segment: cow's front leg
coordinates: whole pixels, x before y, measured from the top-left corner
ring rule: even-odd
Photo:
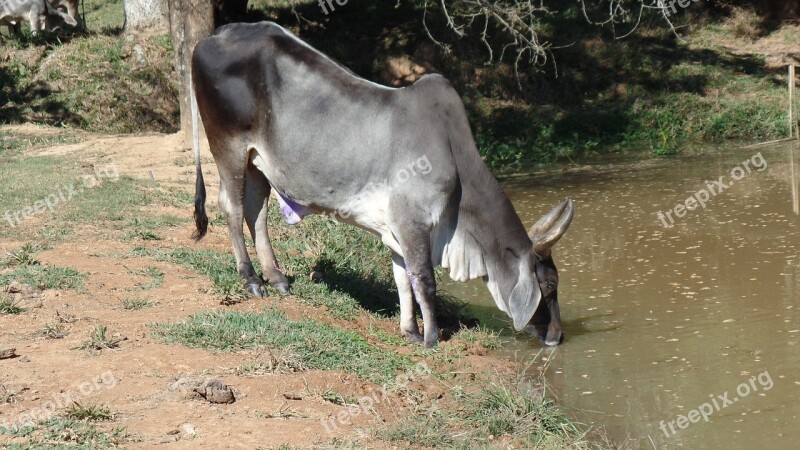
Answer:
[[[414,296],[420,308],[422,314],[424,330],[424,342],[426,347],[431,348],[437,346],[439,335],[439,330],[435,316],[434,305],[436,290],[436,285],[431,257],[430,238],[431,226],[425,222],[426,217],[419,217],[412,213],[427,210],[409,201],[408,197],[399,195],[390,200],[388,211],[389,221],[392,233],[396,238],[402,252],[407,276]],[[413,309],[407,308],[407,312]]]
[[[393,251],[392,253],[393,272],[398,291],[400,304],[400,329],[403,336],[413,343],[423,343],[423,337],[420,333],[415,315],[414,306],[414,297],[409,277],[406,271],[405,263],[402,257]]]
[[[439,330],[435,314],[434,305],[436,290],[436,284],[433,269],[429,259],[426,263],[414,264],[407,268],[407,272],[416,299],[420,307],[423,319],[424,333],[424,340],[426,348],[432,348],[437,345],[439,337]]]
[[[436,285],[434,273],[430,257],[429,233],[417,233],[408,240],[404,240],[405,245],[403,249],[405,256],[406,272],[409,279],[414,297],[419,305],[422,314],[424,330],[424,343],[427,348],[435,347],[438,343],[439,331],[435,315],[434,304],[436,292]]]
[[[40,33],[40,29],[44,22],[44,16],[40,17],[37,13],[33,12],[29,12],[29,18],[28,16],[31,33],[34,36],[38,36]]]

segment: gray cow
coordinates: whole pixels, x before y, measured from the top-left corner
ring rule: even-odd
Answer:
[[[50,31],[65,24],[75,27],[78,23],[78,0],[0,0],[0,25],[6,25],[17,32],[20,31],[21,21],[28,20],[32,34],[45,30]]]
[[[267,203],[273,189],[287,222],[295,223],[310,213],[327,214],[376,234],[390,248],[401,309],[400,330],[408,339],[435,347],[439,333],[433,305],[436,289],[433,267],[441,264],[455,281],[483,277],[498,307],[512,318],[514,328],[537,334],[549,345],[559,345],[563,337],[557,298],[558,275],[550,250],[566,231],[573,217],[573,202],[565,200],[537,222],[528,234],[513,207],[477,152],[462,101],[445,77],[428,74],[411,86],[399,89],[386,88],[358,77],[275,23],[265,22],[254,24],[233,24],[222,27],[197,45],[192,59],[193,115],[200,113],[221,180],[219,200],[225,215],[239,271],[250,294],[263,296],[263,282],[255,272],[245,246],[242,223],[248,224],[266,280],[281,292],[289,288],[274,256],[267,230]],[[196,240],[207,232],[206,198],[195,128],[196,184],[195,208]],[[422,313],[424,337],[420,334],[414,311],[415,299]]]

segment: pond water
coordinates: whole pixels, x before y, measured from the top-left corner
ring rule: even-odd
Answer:
[[[565,196],[574,199],[576,212],[572,226],[553,252],[560,274],[559,296],[566,337],[562,346],[539,354],[547,363],[546,376],[559,403],[583,422],[605,428],[609,435],[627,448],[743,449],[757,447],[772,449],[800,448],[800,229],[798,190],[800,183],[800,152],[794,143],[766,148],[727,150],[684,159],[596,167],[592,170],[540,176],[505,186],[525,225],[529,225]],[[469,302],[486,325],[508,333],[511,325],[496,308],[482,282],[456,283],[446,280],[439,287]],[[538,342],[519,335],[509,337],[508,356],[525,361],[543,349]],[[670,213],[674,222],[659,217],[702,189],[709,193],[704,207]],[[720,180],[727,188],[711,183],[716,194],[711,194],[707,181]]]

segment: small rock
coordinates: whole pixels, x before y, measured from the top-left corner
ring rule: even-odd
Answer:
[[[9,359],[17,357],[16,350],[15,348],[11,348],[7,349],[0,349],[0,360],[5,359]]]
[[[192,438],[196,437],[197,433],[195,427],[191,424],[189,423],[185,423],[181,425],[181,429],[186,436]]]
[[[302,400],[304,396],[300,393],[294,392],[283,392],[283,397],[289,400]]]
[[[135,56],[136,64],[138,65],[142,65],[146,62],[145,59],[144,50],[142,46],[138,44],[135,44],[132,49]],[[151,174],[152,176],[152,171]]]

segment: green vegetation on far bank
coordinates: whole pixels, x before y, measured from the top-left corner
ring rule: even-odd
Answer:
[[[495,56],[490,64],[485,44],[476,39],[454,37],[436,8],[428,8],[427,23],[432,36],[450,46],[449,53],[434,45],[422,23],[423,2],[412,0],[394,2],[355,0],[325,16],[316,1],[274,2],[251,0],[247,21],[274,20],[296,30],[304,39],[368,79],[391,85],[409,84],[420,71],[444,73],[465,99],[480,150],[489,165],[500,171],[531,163],[549,163],[631,147],[649,150],[654,155],[676,155],[686,145],[700,141],[765,140],[783,137],[786,127],[785,70],[772,55],[798,44],[798,25],[791,22],[767,27],[748,9],[731,9],[723,13],[700,4],[673,18],[687,40],[678,40],[660,20],[641,22],[635,34],[619,40],[607,28],[588,24],[577,6],[550,1],[544,3],[555,13],[541,17],[540,38],[555,45],[548,65],[538,68],[522,66],[518,75],[512,58]],[[101,132],[175,132],[178,126],[177,89],[172,67],[172,52],[168,35],[152,35],[143,39],[120,35],[122,1],[87,0],[87,19],[91,32],[53,38],[9,37],[0,46],[0,119],[0,123],[38,122]],[[501,37],[489,36],[490,44]]]

